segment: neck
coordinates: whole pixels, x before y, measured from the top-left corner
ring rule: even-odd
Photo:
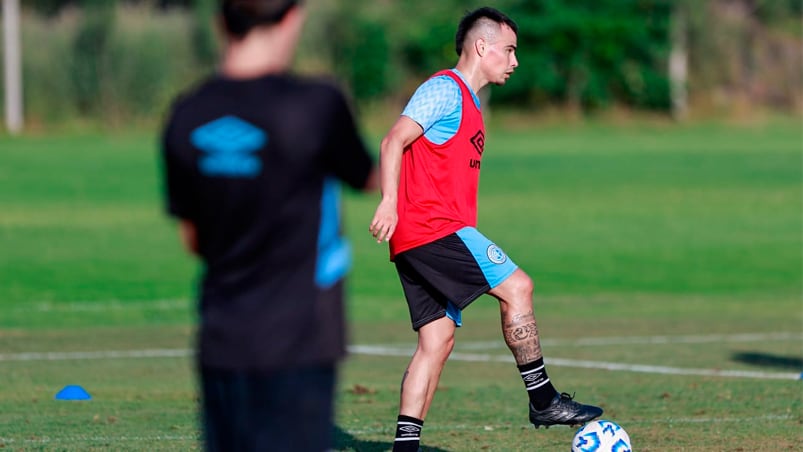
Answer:
[[[237,40],[230,38],[226,45],[220,68],[222,74],[227,77],[234,78],[253,78],[271,74],[287,72],[291,67],[303,20],[303,16],[298,7],[293,7],[278,24],[254,28],[241,39]]]
[[[226,47],[221,65],[221,71],[225,76],[233,78],[250,78],[287,71],[291,64],[291,56],[284,52],[271,50],[277,46],[270,44],[276,40],[265,34],[271,30],[251,31],[245,38],[237,41],[231,40]]]
[[[482,75],[478,64],[468,61],[468,59],[461,56],[455,68],[461,73],[475,94],[479,93],[480,90],[488,84],[488,80],[484,77]]]

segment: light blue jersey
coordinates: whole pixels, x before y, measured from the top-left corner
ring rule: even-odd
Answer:
[[[459,129],[462,116],[462,101],[460,88],[455,80],[445,75],[441,75],[425,81],[415,92],[402,113],[416,122],[421,126],[427,139],[436,144],[443,144],[455,135]],[[478,96],[468,87],[474,101],[479,110],[480,102]],[[469,86],[462,74],[456,69],[451,70],[458,75],[465,84]]]

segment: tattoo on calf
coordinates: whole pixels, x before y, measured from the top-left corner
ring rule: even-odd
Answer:
[[[504,325],[503,330],[505,341],[513,354],[516,361],[519,365],[531,362],[542,357],[542,352],[536,323],[532,312],[525,315],[518,315],[514,316],[511,322]]]

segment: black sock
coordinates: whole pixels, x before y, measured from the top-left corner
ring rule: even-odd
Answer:
[[[397,428],[393,448],[393,452],[417,452],[419,448],[420,438],[420,434],[423,427],[424,421],[419,419],[403,415],[399,415],[397,421]]]
[[[543,357],[537,360],[518,367],[528,393],[529,398],[531,403],[536,410],[542,410],[549,406],[554,397],[557,395],[557,391],[551,383],[545,369]]]

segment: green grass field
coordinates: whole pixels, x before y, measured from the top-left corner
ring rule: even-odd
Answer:
[[[551,378],[559,389],[606,408],[605,417],[623,425],[637,451],[752,451],[803,450],[803,362],[803,133],[799,121],[781,120],[758,126],[648,124],[611,127],[597,125],[508,129],[489,127],[480,192],[480,229],[499,244],[536,282],[535,308]],[[174,225],[163,213],[155,137],[144,133],[0,138],[0,447],[12,450],[189,450],[200,449],[192,353],[195,312],[192,297],[197,265],[181,248]],[[349,283],[352,355],[343,367],[338,395],[338,450],[389,451],[397,409],[399,381],[415,343],[394,269],[387,259],[387,248],[372,241],[366,229],[378,197],[349,194],[346,223],[357,261]],[[499,333],[498,306],[492,298],[482,297],[465,312],[453,359],[448,363],[424,430],[423,445],[426,451],[513,450],[569,451],[574,429],[535,430],[527,424],[525,391]],[[81,384],[94,398],[85,402],[55,401],[54,394],[67,384]]]

